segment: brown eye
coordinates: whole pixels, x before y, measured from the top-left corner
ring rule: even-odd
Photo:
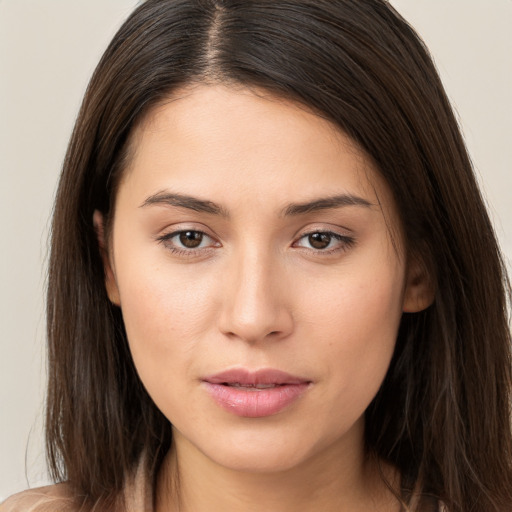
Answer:
[[[211,249],[221,247],[220,243],[202,231],[190,229],[180,230],[165,234],[157,238],[156,240],[172,253],[178,256],[187,257],[192,257],[200,255]]]
[[[308,235],[308,241],[311,247],[318,249],[326,249],[330,244],[332,240],[332,236],[328,233],[323,233],[317,232],[319,233],[312,233]]]
[[[179,240],[182,245],[187,248],[192,249],[196,248],[200,246],[203,239],[203,233],[196,231],[184,231],[179,234]]]
[[[299,247],[307,249],[319,255],[328,255],[342,252],[349,249],[354,245],[355,241],[354,237],[343,235],[330,231],[313,231],[303,235],[293,244],[295,247]]]

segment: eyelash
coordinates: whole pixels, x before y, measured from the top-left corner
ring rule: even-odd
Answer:
[[[355,238],[326,230],[314,230],[302,234],[292,246],[298,247],[310,252],[326,256],[332,254],[345,251],[352,247],[356,243]],[[190,248],[182,248],[171,245],[173,239],[186,233],[191,233],[204,237],[199,244],[203,243],[205,237],[213,241],[213,238],[201,230],[188,229],[184,229],[165,234],[157,238],[157,241],[161,243],[174,254],[178,256],[189,257],[193,257],[215,248],[215,244],[206,247]],[[330,237],[329,245],[334,240],[338,242],[337,246],[333,248],[320,249],[295,245],[300,241],[316,234],[321,235],[326,235]]]
[[[205,252],[214,248],[214,246],[210,245],[206,247],[192,248],[182,248],[172,245],[172,239],[186,233],[190,233],[197,234],[201,235],[203,238],[200,243],[202,243],[205,237],[208,239],[213,240],[213,238],[208,235],[204,232],[200,230],[188,229],[181,229],[183,230],[174,231],[170,233],[161,236],[157,238],[157,241],[161,243],[169,250],[174,254],[178,256],[187,257],[193,257]]]
[[[327,255],[333,254],[345,251],[352,247],[355,243],[355,239],[352,237],[344,235],[334,232],[326,230],[314,230],[303,234],[299,237],[298,241],[305,239],[313,235],[328,235],[331,239],[329,244],[334,240],[338,242],[337,246],[332,248],[319,249],[303,247],[303,248],[316,254]],[[294,245],[297,243],[296,241]]]

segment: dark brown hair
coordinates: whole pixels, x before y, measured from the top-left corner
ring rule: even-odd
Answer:
[[[401,499],[410,504],[414,492],[441,499],[451,512],[512,510],[512,446],[510,416],[511,362],[507,306],[508,285],[500,254],[456,120],[426,48],[410,26],[383,0],[148,0],[137,8],[112,40],[91,80],[68,148],[54,209],[48,292],[49,381],[47,416],[47,443],[50,468],[55,479],[66,480],[91,503],[116,498],[128,473],[146,452],[149,476],[154,478],[171,441],[171,426],[147,395],[132,362],[119,309],[111,305],[105,292],[103,268],[92,223],[94,209],[100,210],[109,221],[117,185],[129,154],[127,141],[136,123],[152,108],[182,86],[194,83],[225,83],[256,87],[302,104],[337,124],[373,159],[392,190],[400,213],[408,252],[421,258],[436,287],[435,303],[424,312],[403,315],[393,359],[383,385],[366,412],[366,443],[368,452],[393,464],[402,474]]]

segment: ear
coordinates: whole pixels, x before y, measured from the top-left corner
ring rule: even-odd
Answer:
[[[419,257],[411,257],[407,267],[406,276],[406,283],[403,302],[403,311],[409,313],[414,313],[422,311],[429,307],[433,303],[435,295],[435,286],[432,277],[427,270],[423,262]]]
[[[105,236],[104,219],[102,213],[97,210],[95,210],[93,214],[93,223],[97,238],[99,249],[103,264],[105,279],[105,285],[108,297],[114,305],[120,306],[120,295],[116,280],[113,266],[111,262],[111,256],[108,249],[108,245]]]

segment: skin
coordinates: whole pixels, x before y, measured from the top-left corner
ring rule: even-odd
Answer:
[[[160,472],[156,495],[157,510],[174,510],[187,511],[235,510],[296,511],[398,511],[400,506],[385,486],[374,462],[364,456],[364,412],[382,383],[391,358],[402,312],[423,310],[431,302],[426,278],[404,253],[399,219],[390,191],[369,158],[345,135],[328,122],[299,106],[259,91],[215,85],[201,85],[184,89],[167,102],[152,110],[132,135],[132,159],[119,186],[110,240],[103,238],[103,219],[98,211],[94,218],[104,255],[107,290],[112,301],[121,307],[131,350],[139,375],[154,401],[173,426],[174,444]],[[277,414],[261,418],[241,418],[219,407],[204,390],[203,377],[240,366],[249,369],[274,368],[308,379],[310,386],[298,400]],[[219,212],[199,211],[169,203],[169,194],[180,194],[215,203]],[[347,194],[356,204],[306,210],[291,206]],[[197,249],[186,248],[175,233],[185,230],[204,233]],[[382,471],[393,484],[397,475],[384,465]],[[179,473],[179,499],[171,484]],[[320,237],[326,248],[311,245]]]

